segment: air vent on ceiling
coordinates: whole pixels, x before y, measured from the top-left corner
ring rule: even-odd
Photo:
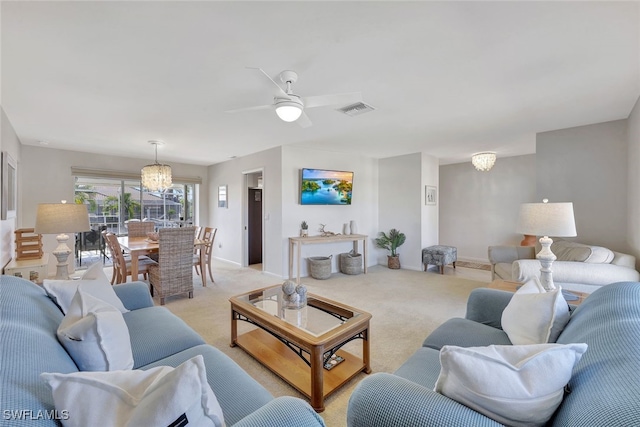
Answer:
[[[369,105],[362,102],[358,102],[336,110],[350,116],[354,116],[364,114],[375,110],[375,107]]]

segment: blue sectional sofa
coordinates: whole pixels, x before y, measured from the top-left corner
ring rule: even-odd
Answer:
[[[123,314],[131,337],[135,369],[147,369],[161,365],[176,366],[196,355],[202,355],[205,362],[208,380],[221,406],[227,426],[267,426],[280,427],[323,426],[324,422],[304,400],[291,397],[274,397],[227,356],[217,349],[205,343],[201,337],[180,319],[162,307],[154,307],[147,285],[141,282],[113,286],[116,293],[130,312]],[[57,420],[38,419],[39,414],[50,413],[54,408],[51,390],[40,377],[41,372],[69,373],[79,371],[72,359],[58,341],[56,331],[64,315],[42,288],[26,280],[8,276],[0,276],[0,426],[32,425],[36,426],[61,425]]]
[[[588,349],[573,370],[569,386],[570,391],[548,424],[554,426],[598,427],[603,426],[639,426],[640,420],[640,282],[620,282],[603,287],[595,291],[579,306],[572,311],[570,320],[557,340],[559,344],[588,343]],[[481,288],[473,291],[469,298],[465,318],[450,319],[433,332],[424,342],[422,347],[393,374],[380,373],[372,375],[360,382],[350,398],[348,409],[348,425],[352,427],[401,426],[444,426],[448,427],[489,426],[502,425],[469,408],[433,391],[440,370],[439,351],[443,345],[455,345],[465,347],[496,344],[511,345],[509,339],[501,327],[501,313],[514,294],[491,289]]]

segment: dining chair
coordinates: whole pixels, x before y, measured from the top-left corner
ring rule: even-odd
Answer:
[[[157,291],[157,295],[160,299],[160,304],[164,305],[166,296],[188,293],[189,298],[193,298],[193,255],[195,227],[184,227],[182,228],[163,228],[159,230],[159,239],[158,264],[149,266],[149,281],[151,285],[152,295]]]
[[[118,284],[127,282],[127,277],[132,275],[130,258],[126,260],[116,235],[112,233],[106,233],[105,238],[110,251],[112,255],[114,274],[112,278],[112,283]],[[150,267],[158,264],[147,256],[138,257],[138,275],[143,274],[144,279],[147,280]]]
[[[200,245],[194,245],[193,256],[193,265],[195,266],[196,274],[200,276],[200,272],[198,270],[200,254]],[[195,226],[195,230],[194,234],[196,240],[202,239],[203,231],[204,233],[204,228],[201,226]]]
[[[199,249],[205,251],[204,261],[207,267],[208,272],[212,282],[215,282],[212,273],[211,265],[212,259],[212,251],[215,238],[217,232],[217,228],[205,227],[202,236],[201,240],[207,241],[206,245],[201,245]],[[194,257],[194,265],[196,265],[196,270],[200,268],[201,272],[205,271],[204,270],[204,266],[200,264],[200,258],[198,257],[197,261]]]
[[[147,237],[147,233],[155,231],[155,223],[151,221],[137,221],[133,222],[130,222],[127,224],[128,234],[129,237]]]
[[[112,245],[110,240],[108,239],[107,234],[113,234],[104,229],[101,233],[102,239],[110,255],[109,259],[110,258],[112,262],[112,274],[111,283],[113,286],[118,278],[118,268],[116,264],[117,260],[115,254],[116,249]],[[125,261],[130,260],[130,256],[128,254],[123,256],[125,257]]]

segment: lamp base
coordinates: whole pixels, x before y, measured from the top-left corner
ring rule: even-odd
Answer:
[[[536,236],[532,235],[528,235],[526,234],[525,233],[524,238],[520,243],[520,246],[535,246],[536,242]]]
[[[66,243],[70,237],[66,234],[59,234],[55,239],[59,242],[58,246],[52,253],[56,258],[58,262],[56,266],[57,267],[55,279],[58,280],[69,280],[68,263],[68,258],[71,252],[71,250]]]
[[[553,240],[547,236],[543,236],[539,241],[541,244],[542,248],[536,257],[541,263],[540,273],[541,272],[540,282],[546,291],[552,291],[556,289],[553,281],[551,268],[553,263],[557,258],[550,249]]]

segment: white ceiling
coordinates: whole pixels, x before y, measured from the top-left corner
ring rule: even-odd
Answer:
[[[167,142],[159,150],[159,160],[207,165],[288,143],[381,158],[422,151],[440,158],[441,164],[467,161],[473,152],[490,150],[502,157],[535,152],[535,132],[627,118],[640,93],[640,7],[636,2],[106,2],[1,2],[1,104],[23,144],[37,145],[46,140],[48,147],[153,159],[152,138]],[[306,111],[315,125],[306,129],[279,120],[269,109],[230,115],[224,110],[272,103],[274,85],[247,66],[263,68],[274,80],[282,69],[293,69],[301,75],[293,90],[303,96],[362,91],[363,99],[378,110],[358,117],[348,117],[327,106]]]

